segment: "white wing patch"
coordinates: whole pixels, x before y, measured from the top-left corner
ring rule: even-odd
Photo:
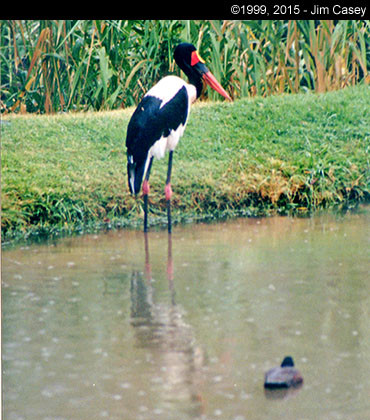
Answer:
[[[189,99],[188,108],[188,116],[190,111],[190,106],[196,99],[196,91],[195,86],[187,83],[177,76],[170,75],[163,78],[147,92],[145,96],[154,96],[162,101],[160,108],[161,108],[173,98],[181,88],[185,87],[187,91]],[[164,158],[166,150],[174,151],[185,129],[187,120],[184,125],[182,124],[175,130],[172,129],[168,137],[162,137],[153,144],[149,151],[149,158],[153,156],[157,159]]]
[[[186,84],[182,79],[176,76],[167,76],[162,79],[147,92],[145,96],[154,96],[162,101],[160,108],[161,108],[174,97],[179,90]]]
[[[196,99],[196,90],[195,86],[187,83],[180,78],[176,76],[171,75],[163,78],[154,86],[147,92],[145,96],[147,95],[156,97],[162,101],[160,108],[161,108],[174,97],[181,88],[185,87],[187,90],[190,102],[189,105],[193,103]]]
[[[176,147],[180,139],[184,132],[186,124],[185,126],[181,124],[176,130],[171,130],[169,137],[162,137],[157,141],[152,146],[149,151],[149,157],[153,156],[157,159],[164,158],[166,150],[173,151]]]
[[[160,159],[164,157],[167,146],[167,138],[162,136],[159,140],[157,140],[149,150],[149,157],[150,157],[154,156],[156,159]]]

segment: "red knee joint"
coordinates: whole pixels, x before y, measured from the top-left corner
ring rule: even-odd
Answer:
[[[171,198],[172,194],[171,184],[167,184],[165,187],[165,197],[168,202]]]
[[[149,183],[147,180],[144,180],[142,189],[143,191],[143,193],[144,195],[148,195],[150,190]]]

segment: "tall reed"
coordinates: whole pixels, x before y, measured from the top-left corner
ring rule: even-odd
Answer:
[[[0,21],[0,55],[1,93],[0,102],[1,112],[27,112],[50,113],[74,110],[90,110],[113,109],[133,105],[158,79],[171,72],[181,74],[173,60],[173,50],[177,43],[185,40],[195,44],[213,72],[234,98],[257,95],[264,96],[277,93],[311,90],[322,92],[341,88],[361,82],[370,83],[370,26],[368,21],[187,21],[174,20],[160,21],[136,20],[85,20],[15,21]],[[216,100],[217,94],[208,90],[204,95]]]

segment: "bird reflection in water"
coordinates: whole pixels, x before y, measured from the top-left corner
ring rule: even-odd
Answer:
[[[179,405],[191,411],[191,415],[200,415],[204,412],[203,405],[203,399],[200,392],[200,388],[202,381],[202,369],[204,361],[204,352],[196,343],[193,328],[186,322],[183,308],[176,301],[172,252],[172,238],[170,233],[168,237],[167,268],[167,278],[170,297],[168,302],[155,302],[155,294],[154,281],[151,270],[148,235],[144,232],[145,246],[145,268],[144,273],[136,271],[132,272],[131,283],[131,324],[134,328],[137,348],[148,349],[153,364],[155,376],[152,381],[158,385],[163,396],[163,404],[176,406],[179,410]]]

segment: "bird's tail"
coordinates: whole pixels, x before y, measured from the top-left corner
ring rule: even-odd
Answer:
[[[135,161],[133,155],[127,154],[127,165],[128,183],[131,194],[138,194],[140,191],[144,173],[145,165],[145,161],[142,163]]]

